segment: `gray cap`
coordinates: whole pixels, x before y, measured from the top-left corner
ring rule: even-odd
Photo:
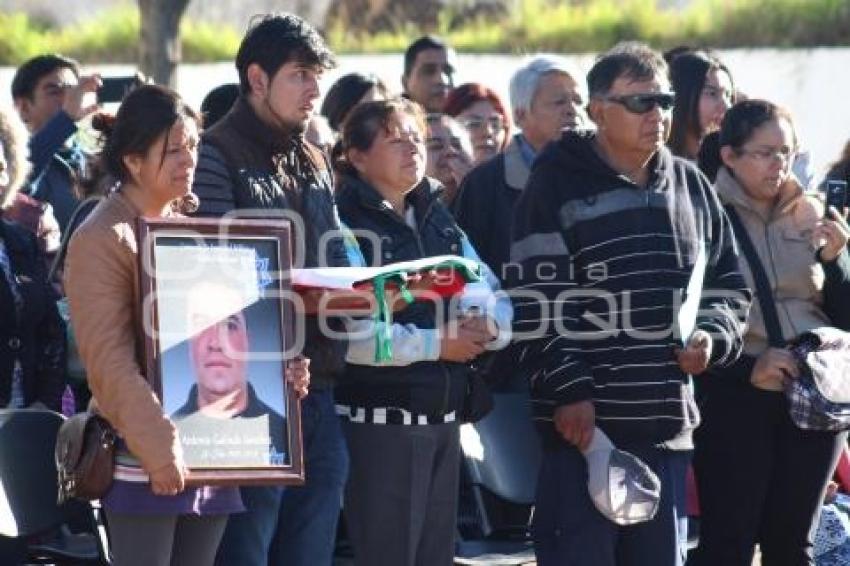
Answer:
[[[660,500],[661,485],[657,476],[645,463],[630,453],[615,448],[608,437],[596,427],[591,444],[584,453],[588,470],[588,489],[592,501],[599,512],[616,524],[624,526],[644,522],[652,519],[656,514]]]

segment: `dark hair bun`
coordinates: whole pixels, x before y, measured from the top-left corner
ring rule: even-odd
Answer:
[[[200,205],[200,199],[193,193],[191,192],[175,200],[172,207],[174,211],[183,214],[188,215],[196,212]]]
[[[116,121],[116,116],[103,112],[99,112],[92,117],[91,124],[92,128],[107,137],[112,134]]]

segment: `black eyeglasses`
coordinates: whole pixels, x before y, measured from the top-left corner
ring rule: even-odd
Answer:
[[[675,102],[675,95],[672,93],[640,93],[639,94],[612,96],[603,97],[603,100],[616,103],[622,105],[628,111],[635,114],[644,114],[649,112],[657,106],[663,111],[671,110]]]

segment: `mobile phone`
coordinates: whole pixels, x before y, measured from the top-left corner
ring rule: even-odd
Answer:
[[[828,216],[830,207],[834,207],[842,215],[847,204],[847,193],[848,185],[847,181],[841,180],[827,180],[826,191],[826,208],[824,213],[824,217]]]
[[[144,83],[139,75],[132,75],[130,76],[108,77],[102,77],[102,85],[97,92],[97,99],[98,103],[120,102],[129,91]]]

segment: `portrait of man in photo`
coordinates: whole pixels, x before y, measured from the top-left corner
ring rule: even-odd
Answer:
[[[171,414],[180,432],[189,465],[206,463],[220,465],[284,464],[286,460],[287,449],[286,418],[259,397],[250,379],[251,343],[245,300],[237,289],[222,283],[203,281],[192,286],[185,298],[188,333],[188,355],[193,381],[183,405]],[[279,379],[283,383],[282,370]]]

